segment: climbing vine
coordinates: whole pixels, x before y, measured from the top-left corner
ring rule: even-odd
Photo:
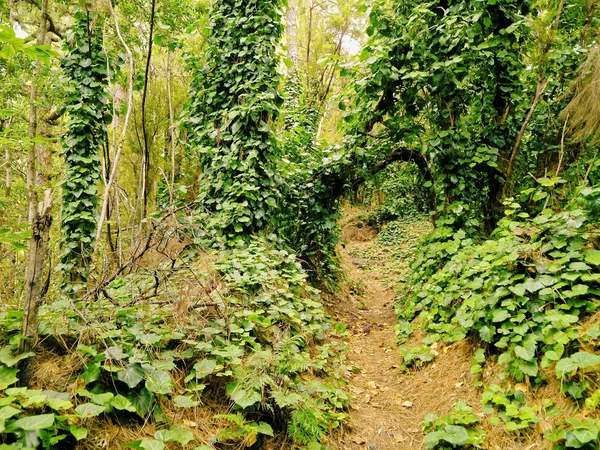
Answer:
[[[199,155],[201,173],[199,198],[202,205],[211,215],[211,223],[222,236],[233,241],[274,225],[273,214],[281,195],[274,161],[280,150],[272,129],[283,100],[278,91],[280,80],[278,69],[279,60],[277,48],[283,32],[282,13],[283,0],[220,0],[213,3],[211,28],[204,66],[195,61],[186,123],[191,150]]]
[[[61,267],[68,274],[70,283],[84,282],[88,277],[90,260],[97,222],[96,210],[98,186],[101,176],[101,162],[99,154],[107,144],[107,124],[110,119],[108,95],[106,91],[108,80],[106,56],[103,51],[99,23],[100,18],[88,11],[76,11],[75,16],[76,21],[71,30],[67,45],[67,54],[62,61],[62,67],[67,79],[65,109],[69,116],[66,133],[63,139],[63,155],[65,163],[65,175],[62,183],[63,193],[62,228],[63,238],[62,242]]]

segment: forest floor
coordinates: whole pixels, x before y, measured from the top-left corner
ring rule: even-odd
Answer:
[[[470,381],[470,363],[475,350],[466,340],[438,350],[437,362],[407,373],[401,369],[402,359],[396,340],[395,327],[397,320],[394,304],[406,288],[406,282],[410,269],[408,265],[414,255],[419,239],[431,229],[427,221],[418,221],[387,227],[380,235],[361,221],[361,210],[346,210],[343,227],[341,255],[348,280],[345,287],[329,306],[336,319],[346,324],[349,334],[347,339],[349,376],[349,390],[353,395],[350,411],[351,417],[349,424],[327,445],[342,450],[357,450],[416,449],[423,448],[423,433],[421,423],[426,413],[447,414],[459,399],[477,405],[480,396]],[[421,343],[421,335],[417,330],[406,344],[410,347]]]

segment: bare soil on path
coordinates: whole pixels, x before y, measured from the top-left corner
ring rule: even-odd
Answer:
[[[347,224],[344,228],[345,244],[341,251],[344,266],[349,282],[330,307],[337,319],[347,325],[348,364],[349,390],[353,397],[350,410],[351,420],[329,446],[339,450],[353,450],[422,449],[424,435],[420,424],[427,412],[447,414],[458,400],[468,401],[479,397],[469,381],[470,362],[473,354],[471,346],[464,341],[445,348],[441,348],[436,362],[416,371],[406,372],[401,369],[402,359],[396,343],[395,325],[398,320],[394,308],[395,294],[394,287],[388,284],[391,280],[400,278],[409,261],[394,262],[395,266],[390,269],[385,253],[377,250],[376,232],[368,228]],[[420,344],[418,332],[411,339],[409,346]],[[370,254],[377,256],[363,259],[358,257]]]

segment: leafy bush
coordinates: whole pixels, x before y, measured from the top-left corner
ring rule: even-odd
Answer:
[[[370,194],[372,200],[377,200],[377,206],[374,211],[370,213],[366,220],[369,225],[379,227],[386,223],[400,218],[409,219],[425,214],[429,211],[427,200],[427,192],[423,178],[417,167],[413,164],[396,162],[391,164],[366,183],[362,189]]]
[[[544,437],[555,443],[554,450],[561,450],[569,448],[575,448],[587,450],[597,449],[600,444],[600,426],[597,421],[590,419],[583,420],[578,418],[572,418],[561,424],[557,427],[545,433]]]
[[[454,406],[450,414],[440,418],[436,415],[431,413],[427,414],[423,422],[424,431],[428,433],[425,438],[424,445],[427,450],[439,450],[446,449],[479,447],[484,442],[485,436],[485,431],[473,429],[480,422],[479,417],[475,414],[470,406],[463,401],[459,401]]]
[[[132,420],[155,421],[162,426],[154,439],[129,443],[132,448],[161,448],[167,443],[189,441],[191,431],[167,415],[165,406],[185,412],[198,406],[204,395],[217,395],[230,401],[234,414],[225,418],[234,425],[215,438],[215,442],[249,442],[263,435],[288,430],[291,437],[300,444],[318,443],[325,432],[338,426],[345,419],[349,398],[340,388],[342,381],[335,368],[343,368],[343,349],[327,342],[335,330],[331,327],[318,300],[318,292],[306,283],[307,276],[293,254],[276,248],[265,238],[252,238],[247,245],[222,251],[214,267],[219,275],[220,289],[209,298],[199,299],[193,309],[186,310],[184,319],[161,301],[158,307],[132,301],[129,282],[144,286],[146,276],[131,275],[129,280],[117,279],[105,290],[109,298],[85,305],[85,322],[81,317],[83,303],[75,304],[65,299],[42,308],[40,323],[41,334],[56,336],[61,340],[78,343],[69,353],[83,363],[73,371],[79,388],[75,396],[64,393],[58,394],[64,407],[48,425],[40,428],[40,439],[65,439],[74,432],[61,421],[64,413],[83,418],[109,416],[117,413]],[[2,367],[0,371],[0,399],[19,411],[16,419],[38,415],[39,407],[50,408],[56,401],[40,393],[36,410],[26,410],[12,400],[9,386],[16,381],[17,369]],[[19,333],[19,318],[6,313],[0,319],[0,326],[6,339]],[[1,362],[18,360],[7,351],[0,352]],[[20,433],[11,423],[16,413],[6,419],[7,430]],[[241,422],[229,420],[239,415]]]
[[[409,321],[418,313],[424,328],[432,335],[432,340],[456,341],[468,335],[475,335],[490,346],[488,352],[500,351],[498,360],[516,380],[521,380],[526,376],[537,377],[540,367],[548,367],[557,362],[557,376],[561,378],[573,373],[579,367],[568,363],[570,357],[588,366],[593,365],[592,356],[578,356],[582,331],[575,326],[581,319],[599,308],[600,251],[595,248],[594,230],[588,221],[585,210],[575,208],[559,212],[544,210],[533,218],[520,211],[520,206],[514,202],[508,204],[507,217],[501,221],[492,238],[473,246],[464,233],[455,233],[451,239],[440,244],[436,242],[423,252],[431,257],[426,261],[421,260],[423,273],[433,273],[430,277],[422,276],[422,282],[416,286],[414,299],[405,303],[401,315],[402,320]],[[436,274],[432,269],[440,264],[439,248],[444,249],[451,258]]]

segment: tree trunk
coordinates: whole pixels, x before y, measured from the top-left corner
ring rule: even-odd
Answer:
[[[39,62],[34,62],[35,67],[30,88],[30,100],[29,104],[30,108],[28,137],[31,141],[28,153],[27,164],[27,185],[29,208],[29,220],[31,224],[35,216],[37,204],[36,187],[36,162],[37,144],[33,141],[37,135],[37,107],[36,103],[37,99],[35,83],[39,71],[38,66]],[[48,0],[42,0],[41,4],[40,19],[40,26],[36,44],[40,45],[44,44],[47,32]]]
[[[139,223],[143,223],[147,213],[149,190],[149,174],[151,165],[150,162],[150,146],[148,138],[148,133],[146,121],[146,104],[150,72],[150,67],[152,55],[156,0],[152,0],[151,9],[150,26],[148,42],[148,50],[146,62],[142,100],[141,112],[142,116],[142,128],[144,144],[142,155],[142,166],[141,170],[142,184],[142,194],[143,198],[141,215]]]
[[[297,31],[298,25],[298,21],[297,17],[298,7],[295,0],[288,0],[288,7],[286,17],[287,52],[288,59],[292,61],[293,65],[289,70],[289,72],[297,72],[299,63],[299,48]]]
[[[170,203],[172,204],[174,200],[174,189],[176,174],[176,157],[177,135],[177,127],[175,123],[175,119],[172,95],[172,64],[173,52],[169,49],[167,57],[167,88],[169,112],[169,132],[171,164],[170,184],[169,188],[170,196]]]
[[[316,6],[313,1],[309,9],[308,35],[307,39],[306,58],[306,93],[308,94],[310,91],[310,56],[311,48],[313,17],[313,11]]]
[[[47,290],[50,275],[50,271],[45,279],[44,272],[46,253],[52,221],[52,204],[50,190],[46,190],[44,202],[40,202],[32,222],[32,236],[30,242],[29,254],[25,278],[25,293],[22,334],[26,338],[22,341],[20,350],[22,353],[30,351],[35,347],[38,335],[38,317],[39,307]],[[20,374],[20,381],[23,386],[27,386],[32,377],[31,368],[31,360],[27,359],[22,363]]]

